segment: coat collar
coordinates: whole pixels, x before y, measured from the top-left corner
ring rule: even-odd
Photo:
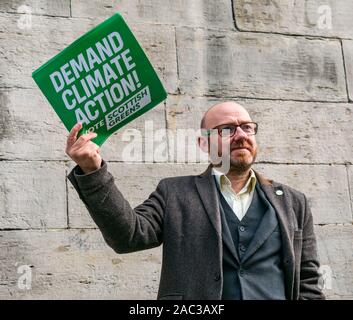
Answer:
[[[272,180],[265,177],[265,176],[253,169],[255,173],[258,183],[269,201],[275,209],[282,228],[288,236],[289,240],[293,238],[293,232],[295,225],[293,211],[289,204],[289,201],[286,193],[283,189],[282,185]],[[216,183],[212,173],[212,164],[210,164],[206,170],[196,177],[196,185],[202,201],[205,207],[206,212],[209,214],[211,221],[216,229],[216,231],[220,233],[221,229],[220,230],[221,225],[215,217],[215,212],[219,217],[219,202],[215,183]]]
[[[256,177],[261,185],[272,185],[276,183],[273,180],[269,179],[260,173],[253,169],[252,169],[255,173]],[[198,176],[202,177],[206,177],[210,175],[212,175],[212,170],[213,166],[211,163],[204,172],[203,172]]]
[[[221,223],[219,207],[219,199],[218,199],[216,183],[212,173],[212,165],[209,165],[206,171],[197,176],[195,181],[197,189],[204,206],[204,208],[207,213],[211,223],[215,229],[217,234],[221,239]]]

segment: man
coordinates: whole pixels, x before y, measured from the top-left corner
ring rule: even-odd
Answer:
[[[222,150],[228,150],[230,170],[224,173],[211,164],[205,172],[197,176],[187,176],[162,179],[150,197],[133,210],[114,183],[114,179],[107,169],[107,163],[101,159],[98,147],[91,140],[96,134],[88,133],[76,138],[81,125],[76,125],[69,134],[66,153],[78,164],[68,176],[107,242],[117,253],[126,253],[155,247],[163,244],[163,258],[158,299],[324,299],[318,284],[319,279],[317,253],[312,217],[306,197],[301,193],[287,186],[267,179],[251,168],[256,158],[257,148],[255,137],[257,126],[243,107],[235,102],[224,102],[211,107],[205,114],[200,125],[205,133],[198,141],[202,150],[210,153],[210,147],[216,143],[223,162]]]

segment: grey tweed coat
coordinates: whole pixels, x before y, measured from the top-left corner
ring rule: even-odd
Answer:
[[[106,242],[118,253],[127,253],[163,245],[163,256],[158,299],[199,299],[216,300],[221,299],[223,281],[222,268],[222,236],[220,212],[215,182],[210,167],[201,175],[165,178],[160,181],[155,191],[141,204],[133,209],[117,187],[112,176],[108,170],[107,163],[103,161],[101,168],[89,174],[84,174],[78,166],[73,169],[68,177],[86,206],[91,216],[101,231]],[[318,285],[319,279],[316,239],[314,234],[312,215],[305,195],[285,185],[267,179],[255,171],[258,182],[276,212],[282,236],[283,258],[286,294],[287,299],[325,299]],[[119,185],[125,181],[118,181]]]

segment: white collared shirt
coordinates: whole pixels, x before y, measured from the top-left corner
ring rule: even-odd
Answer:
[[[231,186],[231,182],[226,175],[219,171],[214,168],[212,168],[214,176],[223,196],[233,211],[240,221],[242,220],[250,206],[253,196],[256,183],[256,177],[254,171],[250,170],[251,173],[249,178],[243,188],[237,193],[235,193]]]

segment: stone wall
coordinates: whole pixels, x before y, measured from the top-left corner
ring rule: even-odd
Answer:
[[[353,299],[353,227],[352,223],[353,165],[353,2],[348,0],[303,0],[299,1],[263,0],[61,0],[1,0],[0,6],[0,299],[81,299],[85,298],[134,299],[156,299],[161,263],[161,248],[123,255],[116,254],[105,243],[66,177],[74,165],[65,154],[66,130],[31,78],[32,72],[78,37],[117,11],[123,15],[157,70],[169,94],[165,102],[121,130],[102,146],[102,153],[116,179],[116,183],[133,206],[144,200],[154,189],[159,179],[168,176],[200,173],[206,168],[206,163],[176,163],[175,146],[171,140],[177,129],[197,129],[202,113],[215,102],[232,99],[242,102],[260,125],[258,140],[260,151],[256,167],[270,177],[307,193],[314,216],[321,263],[326,274],[325,291],[330,299]],[[152,132],[162,129],[170,129],[164,145],[168,150],[166,157],[150,161],[148,149],[140,163],[125,163],[121,152],[129,142],[123,140],[124,133],[134,129],[140,130],[143,139],[148,134],[146,122],[153,124]]]

